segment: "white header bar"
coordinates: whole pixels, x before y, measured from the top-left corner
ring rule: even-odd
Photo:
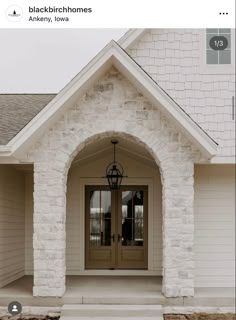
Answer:
[[[84,1],[74,0],[49,0],[45,1],[19,0],[0,0],[0,28],[151,28],[155,27],[166,28],[197,28],[216,27],[220,28],[224,27],[231,28],[235,28],[235,0],[159,0],[134,1],[136,0],[88,0]]]

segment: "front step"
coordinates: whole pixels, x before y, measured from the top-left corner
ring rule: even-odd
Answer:
[[[102,317],[63,317],[63,316],[59,319],[62,320],[105,320],[103,319],[112,320],[145,320],[163,320],[163,317],[110,317],[110,316],[106,318]]]
[[[144,320],[149,320],[153,318],[157,320],[162,319],[163,311],[162,306],[158,305],[100,305],[78,304],[76,305],[65,305],[62,307],[61,316],[60,320],[76,320],[76,319],[80,320],[84,319],[88,320],[91,319],[97,320],[101,320],[105,318],[117,320],[124,319],[133,320],[137,319]]]

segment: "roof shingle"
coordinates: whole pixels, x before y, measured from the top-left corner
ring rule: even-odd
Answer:
[[[35,117],[55,96],[55,94],[0,94],[0,145],[5,145]]]

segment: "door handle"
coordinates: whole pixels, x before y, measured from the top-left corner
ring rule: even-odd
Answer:
[[[117,237],[118,241],[119,242],[120,242],[122,238],[122,237],[119,233]],[[115,234],[112,234],[111,237],[112,241],[115,242]]]
[[[115,235],[113,235],[115,234],[111,235],[111,238],[114,243],[115,241]]]

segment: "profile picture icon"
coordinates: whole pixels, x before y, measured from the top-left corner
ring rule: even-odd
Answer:
[[[22,8],[17,5],[12,5],[8,7],[6,12],[7,18],[10,22],[18,22],[22,19],[23,13],[23,12]]]
[[[13,305],[12,310],[12,312],[18,312],[18,309],[16,305]]]
[[[22,311],[22,305],[17,301],[11,301],[13,302],[9,303],[8,308],[8,312],[12,315],[17,315],[21,313]]]

